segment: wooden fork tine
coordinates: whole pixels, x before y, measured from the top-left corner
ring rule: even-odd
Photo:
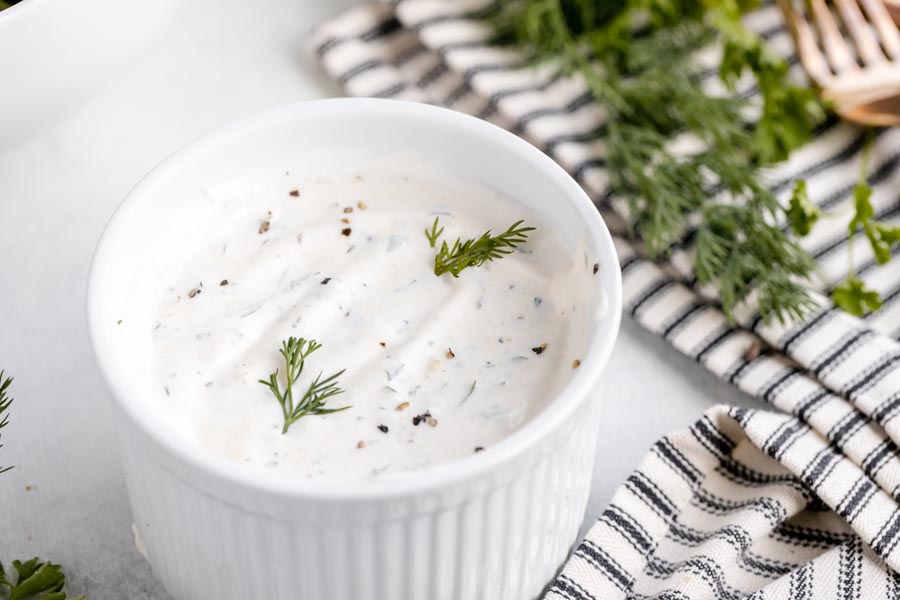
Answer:
[[[876,37],[862,13],[856,0],[834,0],[835,5],[846,28],[850,33],[856,45],[857,51],[863,62],[868,65],[884,62],[885,58],[880,48]]]
[[[824,0],[810,0],[814,19],[821,35],[823,47],[833,70],[837,73],[853,70],[859,68],[829,8],[825,5]]]
[[[894,59],[900,59],[900,33],[898,33],[897,25],[893,21],[882,0],[860,0],[863,5],[870,20],[877,30],[881,39],[882,44],[890,57]]]
[[[821,52],[816,41],[815,35],[805,17],[797,12],[792,0],[777,0],[779,6],[794,40],[799,58],[809,77],[822,88],[832,77],[832,73],[825,57]]]

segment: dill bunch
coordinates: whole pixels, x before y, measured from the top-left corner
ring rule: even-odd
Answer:
[[[755,292],[759,314],[766,321],[801,317],[815,303],[805,282],[815,270],[814,260],[776,224],[785,218],[785,209],[762,183],[761,169],[786,158],[792,150],[806,141],[825,115],[811,90],[786,83],[788,65],[740,22],[750,3],[733,0],[622,0],[614,3],[591,0],[513,0],[503,4],[494,18],[500,39],[509,39],[535,61],[551,61],[565,73],[581,75],[608,116],[600,133],[607,149],[606,163],[610,198],[625,200],[631,235],[642,241],[650,259],[663,258],[688,237],[694,236],[694,273],[698,284],[716,286],[724,313],[733,320],[734,308]],[[705,91],[697,51],[717,44],[723,57],[717,76],[733,92],[739,78],[748,73],[755,79],[761,99],[756,120],[747,121],[751,101],[734,95],[718,96]],[[696,140],[699,150],[690,154],[673,152],[673,141],[685,138]]]

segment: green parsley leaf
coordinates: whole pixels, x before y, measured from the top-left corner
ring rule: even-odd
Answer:
[[[854,189],[853,197],[855,213],[848,226],[851,237],[855,236],[857,228],[861,227],[871,247],[877,263],[881,265],[890,261],[892,256],[891,250],[894,245],[900,243],[900,227],[886,225],[874,220],[876,213],[871,201],[872,189],[865,183],[859,183]]]
[[[876,228],[882,240],[891,245],[900,243],[900,226],[892,226],[884,225],[880,223],[876,223]]]
[[[871,201],[872,189],[865,183],[859,183],[854,187],[853,194],[853,198],[855,214],[848,226],[850,234],[853,235],[858,227],[863,226],[874,218],[875,211]]]
[[[12,566],[16,574],[14,578],[9,576],[0,562],[0,597],[4,600],[67,600],[67,595],[64,590],[66,578],[59,565],[42,561],[36,557],[24,562],[14,559]],[[85,600],[85,596],[80,595],[69,600]]]
[[[871,222],[867,222],[864,226],[864,232],[866,237],[869,241],[877,264],[882,265],[891,260],[891,243],[882,237],[882,228],[884,227],[877,223]]]
[[[803,237],[807,236],[811,232],[812,228],[822,215],[821,209],[810,201],[807,191],[805,180],[798,180],[795,185],[786,214],[792,230],[799,236]]]
[[[851,276],[832,291],[832,298],[836,306],[849,313],[856,316],[862,316],[869,312],[874,312],[881,308],[882,304],[879,293],[866,288],[864,282],[855,276]]]

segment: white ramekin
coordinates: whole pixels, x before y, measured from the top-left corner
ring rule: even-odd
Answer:
[[[557,164],[523,140],[482,120],[427,105],[369,99],[335,99],[293,105],[236,122],[199,139],[161,163],[124,200],[110,222],[96,251],[88,288],[88,321],[97,361],[111,392],[134,521],[154,571],[177,600],[325,600],[523,600],[536,597],[561,565],[576,538],[588,496],[597,435],[601,376],[618,332],[621,304],[620,272],[610,234],[585,193]],[[487,451],[396,482],[360,482],[341,485],[289,480],[243,467],[199,448],[155,419],[143,366],[120,336],[132,316],[145,309],[139,291],[153,272],[148,266],[159,232],[175,218],[180,206],[206,189],[234,177],[265,177],[288,169],[318,171],[346,167],[398,150],[412,151],[466,179],[489,184],[543,214],[548,223],[599,258],[598,282],[605,295],[605,307],[599,307],[589,348],[569,384],[539,415]]]

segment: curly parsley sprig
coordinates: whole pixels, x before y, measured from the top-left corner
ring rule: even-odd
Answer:
[[[13,379],[10,377],[4,377],[4,371],[0,369],[0,418],[0,429],[2,429],[9,424],[9,416],[7,412],[13,401],[13,399],[7,395],[8,389],[12,383]],[[0,467],[0,474],[1,474],[13,468],[14,467]],[[0,444],[0,448],[2,448],[2,444]]]
[[[269,388],[282,408],[284,419],[282,434],[286,434],[290,427],[297,421],[307,415],[325,415],[345,410],[351,407],[325,408],[326,400],[344,392],[338,385],[337,379],[346,371],[343,369],[322,380],[321,370],[310,384],[298,402],[295,403],[293,388],[302,374],[306,358],[323,346],[315,340],[308,340],[301,338],[290,337],[282,342],[282,347],[279,351],[285,361],[285,372],[286,386],[283,392],[280,387],[278,369],[270,375],[268,380],[259,379],[259,382]]]
[[[458,237],[451,247],[446,241],[442,241],[434,260],[434,274],[438,276],[448,272],[457,278],[465,268],[482,266],[485,262],[496,260],[514,252],[517,247],[526,241],[530,232],[536,230],[536,227],[522,226],[523,220],[514,222],[505,232],[493,237],[490,230],[483,233],[479,238],[463,241]],[[439,226],[439,217],[436,217],[431,229],[426,229],[425,234],[432,248],[436,246],[438,239],[445,229]]]
[[[859,179],[853,191],[854,216],[848,224],[849,238],[848,254],[849,266],[847,279],[832,290],[832,299],[837,306],[858,317],[879,310],[883,304],[879,293],[866,287],[864,283],[856,274],[854,250],[857,233],[860,229],[870,244],[877,264],[882,265],[890,261],[892,257],[891,249],[896,244],[900,244],[900,227],[891,226],[876,220],[876,211],[871,202],[872,190],[868,184],[868,169],[874,137],[872,129],[867,132],[860,168]]]
[[[12,568],[15,572],[15,577],[7,573],[2,563],[0,563],[0,597],[10,600],[67,600],[67,595],[64,590],[66,578],[60,566],[47,561],[43,561],[36,557],[24,562],[17,560],[13,561]],[[84,600],[87,596],[81,595],[68,600]]]
[[[856,238],[861,231],[871,246],[876,263],[882,265],[892,260],[892,248],[900,243],[900,228],[876,220],[876,212],[871,200],[872,190],[868,183],[868,169],[874,137],[872,129],[866,132],[858,180],[853,190],[853,216],[848,224],[848,276],[832,290],[832,300],[836,306],[853,315],[860,316],[879,310],[883,304],[878,291],[867,288],[863,280],[857,275],[855,261]],[[805,186],[798,184],[794,190],[787,213],[790,226],[796,234],[802,237],[810,233],[814,224],[822,217],[835,217],[835,213],[824,213],[808,199]]]

